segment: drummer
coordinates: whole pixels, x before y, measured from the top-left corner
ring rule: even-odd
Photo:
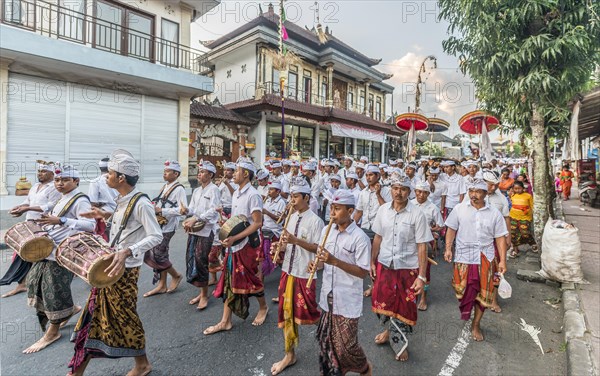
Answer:
[[[249,226],[236,235],[230,233],[228,237],[221,242],[227,250],[225,261],[226,267],[221,276],[213,295],[217,297],[222,297],[224,301],[223,314],[220,322],[207,328],[203,333],[207,335],[230,330],[232,326],[231,317],[233,313],[245,320],[249,314],[249,296],[256,296],[260,306],[258,313],[252,324],[256,326],[262,325],[267,317],[268,309],[264,295],[264,285],[258,274],[258,256],[260,244],[250,244],[248,237],[254,234],[262,227],[263,221],[262,215],[263,203],[259,193],[251,186],[251,182],[257,170],[251,161],[239,161],[233,180],[240,186],[234,193],[232,199],[232,217],[242,215],[248,219]],[[239,244],[233,244],[241,240]]]
[[[283,221],[282,221],[286,206],[286,202],[280,195],[282,187],[280,181],[268,182],[268,197],[264,204],[263,211],[263,225],[262,229],[263,239],[262,245],[263,252],[262,256],[263,260],[261,270],[263,279],[273,271],[274,267],[270,254],[271,243],[277,242],[281,236]],[[280,265],[281,260],[277,260]]]
[[[28,304],[36,309],[39,322],[45,332],[42,338],[22,352],[26,354],[34,353],[43,349],[60,338],[60,325],[81,310],[81,306],[74,306],[70,287],[73,277],[72,273],[58,264],[55,258],[56,245],[51,254],[45,259],[34,263],[27,277],[28,299]],[[78,171],[70,167],[66,166],[55,170],[54,183],[55,188],[62,195],[56,204],[48,205],[49,213],[39,206],[34,207],[30,206],[28,210],[45,213],[36,222],[42,225],[54,242],[57,245],[66,238],[80,232],[93,232],[96,222],[92,219],[84,218],[81,214],[91,211],[91,204],[88,198],[78,190],[80,178]]]
[[[41,218],[41,213],[29,208],[38,206],[47,212],[49,205],[58,201],[61,195],[56,189],[53,183],[54,175],[54,168],[53,164],[43,161],[37,161],[37,174],[38,182],[31,188],[25,201],[21,204],[11,209],[9,213],[14,217],[19,217],[25,213],[27,221]],[[27,291],[25,280],[27,273],[31,267],[31,263],[23,260],[15,253],[13,261],[6,273],[0,281],[0,286],[7,285],[18,281],[18,285],[12,290],[0,296],[3,298],[15,295]]]

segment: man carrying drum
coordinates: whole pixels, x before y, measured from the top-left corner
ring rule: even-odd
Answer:
[[[54,176],[54,165],[44,161],[37,161],[37,172],[38,182],[30,190],[26,200],[21,204],[11,209],[9,212],[13,217],[19,217],[26,212],[26,221],[32,221],[41,217],[41,213],[30,209],[32,207],[40,207],[43,211],[47,211],[49,206],[58,201],[61,195],[56,189],[53,182]],[[10,267],[0,281],[0,286],[7,285],[18,281],[18,285],[12,290],[0,296],[4,298],[28,291],[25,282],[25,278],[32,264],[21,259],[19,255],[15,253]]]
[[[59,243],[68,237],[82,231],[93,232],[96,222],[81,215],[91,210],[91,204],[87,197],[79,192],[79,172],[71,167],[56,168],[54,179],[54,186],[61,195],[60,199],[54,204],[48,206],[50,214],[43,214],[36,221],[43,226],[55,244],[51,254],[43,260],[34,263],[27,277],[28,299],[28,304],[36,309],[39,322],[45,333],[41,339],[22,352],[27,354],[38,352],[57,340],[61,337],[59,330],[62,323],[81,310],[80,306],[74,306],[70,287],[73,277],[72,273],[58,264],[55,257],[56,248]],[[29,210],[37,212],[46,212],[41,206],[30,206]]]
[[[162,232],[155,215],[154,207],[147,196],[138,191],[136,185],[139,178],[140,164],[126,150],[116,150],[110,157],[107,184],[118,191],[117,206],[113,215],[95,207],[86,215],[91,218],[111,218],[110,238],[116,252],[107,257],[112,262],[105,270],[109,278],[124,273],[115,284],[102,288],[92,288],[85,309],[76,326],[75,353],[69,364],[73,375],[82,375],[91,358],[108,358],[135,357],[135,365],[128,375],[147,375],[152,369],[145,352],[145,338],[143,326],[137,312],[138,280],[145,252],[158,245],[162,240]]]

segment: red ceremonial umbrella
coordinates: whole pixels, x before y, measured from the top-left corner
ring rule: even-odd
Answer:
[[[430,132],[441,132],[448,131],[450,124],[446,121],[442,119],[433,117],[435,118],[429,118],[428,121],[428,125],[427,130]]]
[[[499,125],[499,120],[495,117],[483,111],[479,110],[475,110],[464,115],[459,119],[459,123],[460,129],[464,132],[468,134],[478,135],[482,133],[482,125],[485,124],[488,132],[498,127]]]
[[[407,147],[408,146],[406,158],[408,160],[412,159],[413,150],[416,143],[416,131],[422,131],[427,129],[428,123],[428,118],[424,116],[417,113],[413,113],[409,112],[397,116],[395,120],[398,128],[405,131],[409,131]]]

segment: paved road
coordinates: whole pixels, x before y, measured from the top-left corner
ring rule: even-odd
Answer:
[[[560,303],[555,308],[545,303],[545,299],[559,298],[558,289],[549,286],[518,281],[515,276],[517,267],[528,267],[523,256],[517,262],[510,260],[507,278],[513,286],[513,298],[501,302],[504,310],[500,315],[487,311],[482,322],[487,341],[481,343],[459,341],[465,323],[460,320],[459,312],[450,284],[450,265],[440,261],[440,266],[434,268],[429,310],[420,314],[415,332],[410,338],[410,361],[406,363],[395,362],[390,347],[374,345],[373,339],[380,329],[376,318],[370,311],[370,300],[364,300],[364,315],[360,323],[360,341],[374,367],[374,375],[422,374],[431,375],[441,374],[472,375],[507,375],[524,374],[533,375],[566,374],[566,359],[561,335],[562,315]],[[140,282],[140,297],[138,307],[146,332],[148,355],[154,367],[153,375],[268,375],[272,363],[279,360],[283,353],[283,340],[281,332],[276,325],[276,306],[272,305],[267,322],[262,327],[254,328],[250,323],[258,308],[256,301],[251,299],[250,317],[245,322],[235,317],[234,328],[229,332],[207,337],[202,334],[202,330],[220,319],[223,304],[213,298],[205,311],[199,312],[187,303],[196,293],[196,289],[184,282],[176,293],[150,298],[142,298],[141,294],[151,288],[151,270],[143,266]],[[24,356],[21,351],[41,336],[34,310],[26,306],[26,296],[22,294],[16,297],[0,300],[1,334],[0,374],[5,375],[65,375],[74,346],[67,340],[74,325],[74,319],[62,332],[63,338],[40,353]],[[283,374],[288,375],[318,375],[318,349],[314,338],[315,326],[300,328],[300,345],[297,351],[298,363]],[[129,359],[115,360],[93,360],[88,369],[90,375],[114,375],[125,374],[133,364]],[[179,232],[172,241],[172,258],[178,270],[184,271],[185,236]],[[540,339],[546,353],[542,353],[527,334],[519,329],[515,323],[521,319],[542,329]],[[89,288],[82,280],[76,278],[72,285],[74,300],[79,304],[84,305]],[[266,293],[268,300],[275,295],[279,277],[273,274],[266,278]],[[3,250],[1,254],[0,270],[3,274],[10,261],[10,252]],[[6,292],[10,287],[1,287],[1,293]]]

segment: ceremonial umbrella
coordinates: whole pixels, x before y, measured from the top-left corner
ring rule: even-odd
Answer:
[[[409,131],[408,140],[408,152],[406,158],[407,160],[411,159],[414,146],[416,142],[416,131],[426,130],[428,126],[428,118],[420,114],[416,113],[409,112],[398,115],[395,120],[398,128],[404,131]]]
[[[492,115],[480,110],[475,110],[463,115],[459,120],[459,125],[461,130],[466,133],[475,135],[479,135],[479,138],[480,158],[483,151],[485,152],[488,160],[491,159],[491,144],[489,139],[488,132],[499,127],[499,120]]]
[[[428,125],[427,129],[430,133],[430,143],[434,142],[433,141],[433,133],[439,133],[443,132],[448,131],[450,125],[449,122],[445,121],[445,120],[434,117],[432,118],[428,118]],[[429,149],[429,156],[431,156],[431,149]]]

